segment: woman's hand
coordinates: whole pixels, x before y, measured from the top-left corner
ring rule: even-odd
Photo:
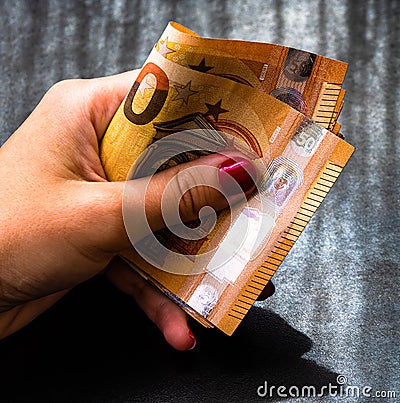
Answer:
[[[115,256],[130,245],[122,220],[122,198],[124,182],[107,182],[99,157],[99,142],[109,122],[134,81],[137,72],[128,72],[119,75],[96,79],[63,81],[51,88],[30,116],[0,149],[0,337],[4,337],[25,325],[59,299],[73,287],[105,269],[107,277],[123,291],[133,296],[149,317],[160,328],[168,342],[181,351],[190,348],[196,343],[187,325],[187,317],[180,308],[148,284],[129,267]],[[161,212],[161,190],[180,171],[190,165],[195,167],[201,163],[217,167],[226,162],[226,156],[212,155],[159,173],[152,178],[146,198],[146,213],[151,229],[156,230],[164,226]],[[193,189],[180,205],[182,220],[192,220],[203,206],[209,205],[218,210],[226,207],[226,201],[216,189],[204,186]],[[252,185],[243,183],[244,188],[251,190]],[[213,178],[201,178],[206,183]]]

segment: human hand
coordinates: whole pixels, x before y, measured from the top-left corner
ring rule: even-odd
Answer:
[[[98,154],[98,144],[109,122],[131,86],[137,72],[128,72],[116,76],[86,80],[72,80],[61,82],[51,88],[30,116],[0,149],[0,293],[0,337],[4,337],[25,325],[59,299],[73,287],[106,269],[106,276],[123,291],[131,295],[160,329],[169,343],[177,349],[184,350],[193,346],[194,340],[188,327],[186,315],[180,308],[151,286],[122,261],[113,258],[130,245],[122,220],[122,198],[124,182],[107,182]],[[164,227],[161,211],[161,191],[176,174],[188,166],[209,165],[218,167],[226,163],[226,157],[216,154],[158,173],[152,179],[146,195],[146,214],[152,231]],[[202,186],[194,188],[181,198],[180,213],[184,221],[193,220],[203,206],[208,205],[219,211],[227,206],[227,201],[216,188],[223,185],[214,178],[207,177],[200,168],[198,174],[202,183],[212,183],[215,188]],[[242,171],[236,177],[244,189],[251,192],[253,185]],[[139,193],[143,191],[138,180],[129,184]],[[271,284],[266,290],[267,294],[273,292]]]

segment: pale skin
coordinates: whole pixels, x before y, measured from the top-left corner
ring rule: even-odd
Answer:
[[[76,285],[101,272],[122,291],[132,296],[147,315],[159,328],[170,345],[179,350],[188,350],[195,344],[187,323],[187,316],[180,308],[151,286],[116,256],[131,245],[125,230],[122,217],[123,182],[107,182],[99,156],[99,143],[113,115],[132,85],[138,72],[134,71],[109,77],[86,80],[70,80],[58,83],[49,90],[29,117],[0,149],[0,338],[4,338],[27,324],[56,302]],[[185,221],[196,218],[197,212],[207,204],[218,210],[226,207],[226,201],[216,189],[203,186],[196,188],[180,201],[180,214]],[[146,195],[146,213],[151,229],[156,230],[164,226],[160,207],[162,190],[183,166],[163,171],[154,177]],[[225,158],[219,154],[201,158],[203,164],[219,167]],[[264,296],[270,295],[273,291],[270,285]],[[199,160],[186,164],[197,166]],[[137,182],[138,193],[142,189]]]

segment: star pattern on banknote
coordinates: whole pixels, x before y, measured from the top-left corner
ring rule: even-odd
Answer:
[[[175,85],[174,86],[177,92],[177,94],[173,100],[173,101],[182,100],[184,104],[188,105],[189,97],[197,93],[199,92],[191,89],[191,81],[189,81],[185,86]]]
[[[163,57],[167,58],[167,55],[176,51],[168,47],[168,36],[162,43],[160,40],[159,44],[158,51]]]
[[[146,81],[148,80],[144,79],[140,84],[138,88],[139,93],[140,92],[142,97],[144,97],[145,90],[152,89],[156,88],[155,87],[154,85]]]
[[[205,58],[204,57],[198,65],[189,65],[189,67],[193,70],[194,70],[205,73],[214,68],[213,66],[207,66],[205,62]]]
[[[210,116],[210,115],[214,117],[215,121],[218,121],[219,115],[223,113],[229,112],[230,111],[221,107],[222,99],[220,99],[217,103],[213,105],[214,104],[205,103],[206,106],[208,110],[207,111],[204,115],[205,116]]]

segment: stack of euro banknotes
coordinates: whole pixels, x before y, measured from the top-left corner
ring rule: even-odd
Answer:
[[[342,87],[347,67],[346,63],[305,51],[274,44],[205,38],[176,23],[170,22],[151,51],[132,87],[110,123],[101,143],[101,159],[109,181],[127,181],[212,152],[222,152],[230,147],[246,154],[260,170],[257,192],[233,211],[220,212],[209,232],[196,239],[186,239],[167,228],[159,231],[149,240],[141,240],[141,250],[134,245],[121,256],[135,270],[174,301],[204,326],[218,328],[228,335],[233,333],[285,258],[340,174],[354,150],[342,137],[337,119],[343,106],[345,92]],[[162,141],[169,150],[162,152]]]

